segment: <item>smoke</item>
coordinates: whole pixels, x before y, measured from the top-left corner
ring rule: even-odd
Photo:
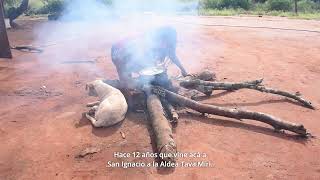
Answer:
[[[111,62],[110,48],[113,43],[126,37],[143,33],[161,26],[173,24],[171,18],[182,13],[193,14],[197,12],[198,0],[192,0],[183,1],[179,0],[113,0],[112,3],[104,3],[103,0],[68,0],[59,21],[53,21],[45,23],[33,32],[37,37],[34,45],[45,48],[44,54],[39,56],[40,63],[47,64],[49,68],[71,70],[79,66],[71,64],[63,64],[63,62],[72,61],[84,61],[98,59],[102,61],[107,61]],[[102,67],[98,64],[91,64],[88,68],[94,71],[97,76],[104,76],[107,71],[115,69],[108,67]]]

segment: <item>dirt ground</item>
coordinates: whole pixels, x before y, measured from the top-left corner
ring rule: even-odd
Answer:
[[[178,125],[173,131],[179,152],[198,152],[207,154],[207,158],[179,158],[177,162],[211,161],[212,167],[178,167],[174,169],[152,168],[115,168],[107,167],[107,161],[153,162],[154,158],[134,158],[120,159],[114,157],[114,152],[154,152],[152,148],[154,144],[150,127],[145,115],[129,113],[123,124],[110,128],[94,129],[82,115],[86,110],[85,104],[96,99],[88,96],[85,90],[85,83],[100,77],[109,78],[117,78],[115,69],[111,62],[110,53],[111,43],[124,35],[119,31],[114,31],[97,27],[89,27],[90,34],[86,40],[69,37],[64,37],[45,47],[43,54],[27,53],[13,50],[14,60],[0,59],[0,142],[0,179],[156,179],[160,178],[169,179],[320,179],[320,142],[318,138],[306,140],[289,133],[284,134],[276,133],[267,125],[250,121],[240,122],[236,120],[219,117],[205,118],[189,114],[182,114]],[[176,27],[179,34],[177,52],[187,70],[192,73],[204,68],[215,70],[219,80],[233,81],[248,80],[264,77],[266,85],[294,92],[299,91],[316,106],[320,108],[320,21],[290,20],[284,18],[228,17],[182,17],[170,18],[170,24]],[[320,136],[320,111],[307,109],[280,97],[246,90],[231,93],[217,92],[209,99],[202,101],[210,104],[248,109],[268,113],[289,121],[302,123],[314,136]],[[8,30],[11,45],[35,44],[38,35],[35,30],[39,27],[56,28],[64,24],[57,22],[49,22],[39,19],[22,19],[18,21],[22,29]],[[74,157],[88,147],[98,147],[100,152],[81,158]],[[176,76],[178,70],[172,67],[170,71]],[[123,139],[120,132],[127,136]]]

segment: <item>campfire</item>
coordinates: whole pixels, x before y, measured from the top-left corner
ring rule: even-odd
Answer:
[[[221,90],[228,91],[235,91],[241,89],[249,89],[286,97],[297,102],[306,108],[315,109],[315,107],[308,101],[302,98],[300,93],[291,93],[280,90],[269,88],[263,85],[263,79],[240,82],[218,82],[214,73],[206,70],[197,74],[187,76],[173,79],[168,78],[167,72],[158,72],[152,75],[145,77],[139,77],[140,81],[139,88],[130,91],[120,86],[119,80],[104,80],[104,82],[122,91],[126,98],[129,106],[129,110],[134,111],[145,111],[148,115],[151,125],[155,135],[155,140],[158,153],[163,155],[161,160],[168,162],[175,162],[176,160],[173,154],[177,152],[177,147],[172,134],[172,126],[178,123],[179,116],[176,108],[188,108],[204,114],[209,114],[231,118],[241,121],[246,120],[253,120],[268,124],[273,127],[276,132],[285,131],[289,131],[303,137],[310,137],[311,135],[303,125],[286,121],[268,114],[246,110],[242,110],[234,108],[229,108],[206,104],[195,101],[192,96],[186,95],[188,91],[195,91],[199,94],[203,94],[208,97],[212,95],[213,91]],[[149,81],[145,81],[146,77]],[[172,84],[178,84],[177,86]]]

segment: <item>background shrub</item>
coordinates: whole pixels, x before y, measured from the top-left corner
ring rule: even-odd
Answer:
[[[292,1],[290,0],[269,0],[267,1],[269,8],[269,10],[276,11],[291,11],[292,9]]]
[[[62,0],[49,0],[51,1],[47,1],[47,2],[43,7],[38,10],[37,14],[47,14],[60,13],[64,10],[65,4],[66,3]]]
[[[200,7],[204,9],[219,9],[220,7],[220,2],[221,4],[220,0],[202,0],[200,3]]]
[[[251,0],[204,0],[201,2],[201,6],[206,9],[223,9],[228,8],[239,9],[239,8],[247,10],[249,9],[251,4]]]
[[[320,4],[315,2],[311,0],[300,0],[302,1],[298,1],[298,11],[301,12],[313,12],[320,11]]]
[[[232,8],[236,9],[241,8],[247,10],[250,8],[250,2],[252,1],[246,0],[221,0],[221,7],[224,8]]]

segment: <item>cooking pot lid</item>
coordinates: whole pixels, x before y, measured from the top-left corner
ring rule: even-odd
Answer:
[[[153,66],[155,67],[151,67],[145,68],[139,72],[140,75],[147,76],[152,76],[160,74],[164,72],[165,72],[165,68],[160,66]]]

